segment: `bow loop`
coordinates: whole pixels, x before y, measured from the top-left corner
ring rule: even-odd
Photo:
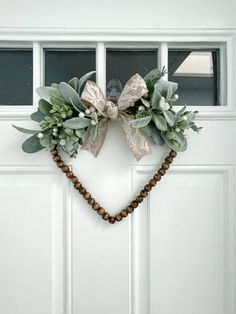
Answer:
[[[146,138],[139,129],[130,127],[129,121],[134,118],[124,112],[124,110],[134,105],[136,101],[146,94],[148,90],[145,82],[139,74],[135,74],[127,81],[116,106],[112,101],[106,99],[101,90],[93,81],[87,81],[84,89],[81,98],[86,104],[93,105],[103,117],[99,122],[97,126],[97,137],[94,142],[89,136],[86,140],[83,146],[83,149],[88,150],[96,156],[99,152],[104,141],[107,131],[107,125],[109,120],[118,120],[126,137],[126,140],[133,154],[137,160],[141,159],[142,157],[151,153],[151,149]]]

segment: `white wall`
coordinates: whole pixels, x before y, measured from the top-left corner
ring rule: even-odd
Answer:
[[[236,0],[182,0],[178,1],[154,0],[140,1],[142,0],[92,0],[88,1],[74,0],[7,0],[0,0],[0,27],[53,27],[100,28],[236,28]],[[183,20],[183,14],[179,13],[185,11],[185,17]]]

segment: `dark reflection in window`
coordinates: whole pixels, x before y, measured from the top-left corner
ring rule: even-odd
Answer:
[[[125,84],[130,77],[136,73],[138,73],[142,76],[145,76],[148,72],[157,67],[157,49],[108,49],[107,50],[106,67],[107,71],[106,75],[107,91],[107,97],[116,102]]]
[[[219,49],[192,50],[190,49],[174,49],[169,51],[168,58],[168,76],[170,81],[178,82],[179,86],[178,92],[179,98],[175,105],[181,105],[185,104],[189,105],[208,106],[220,105],[219,100],[220,72],[219,74],[220,64]]]
[[[45,49],[45,85],[49,85],[52,83],[57,83],[63,81],[68,81],[72,78],[76,76],[76,77],[80,77],[86,73],[92,71],[96,70],[96,66],[95,59],[96,61],[95,52],[94,48],[89,50],[85,49],[74,50],[70,49],[64,50],[66,49]],[[95,81],[95,75],[91,78]]]
[[[32,49],[1,49],[0,52],[0,105],[32,105],[32,94],[33,86],[32,88],[33,74],[33,58]]]

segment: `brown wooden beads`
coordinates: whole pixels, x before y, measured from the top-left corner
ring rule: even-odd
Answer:
[[[95,211],[96,211],[101,218],[111,224],[122,221],[126,217],[134,212],[134,209],[138,207],[139,205],[157,183],[157,182],[161,180],[161,177],[165,175],[166,171],[170,168],[170,166],[177,154],[174,150],[171,150],[167,157],[165,159],[161,166],[149,181],[140,192],[137,196],[126,208],[121,210],[119,213],[114,216],[112,216],[92,197],[91,193],[86,190],[81,183],[77,177],[64,162],[61,158],[59,154],[56,148],[50,151],[53,159],[62,172],[64,172],[68,179],[70,179],[73,184],[75,189],[79,192],[93,209]]]

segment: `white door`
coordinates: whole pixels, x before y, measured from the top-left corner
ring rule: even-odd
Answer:
[[[226,30],[160,31],[155,30],[117,31],[43,30],[2,29],[0,36],[0,134],[1,138],[0,169],[0,314],[202,314],[235,314],[235,175],[236,149],[234,137],[236,133],[235,72],[235,32]],[[112,226],[103,221],[91,209],[55,166],[49,153],[44,151],[29,156],[21,151],[21,143],[26,137],[11,127],[13,123],[27,128],[35,126],[28,116],[37,106],[36,94],[31,95],[33,88],[56,79],[64,80],[75,71],[84,73],[96,66],[98,83],[105,92],[107,82],[113,78],[123,80],[135,71],[145,72],[151,67],[169,66],[169,79],[178,81],[180,100],[189,102],[191,110],[196,109],[200,111],[197,123],[204,128],[200,135],[189,133],[189,146],[186,152],[179,153],[168,173],[132,216]],[[115,213],[127,205],[157,168],[169,150],[164,147],[153,147],[153,154],[137,163],[130,153],[119,125],[110,122],[108,135],[97,159],[85,151],[80,152],[76,160],[67,160],[84,185],[109,212]]]

